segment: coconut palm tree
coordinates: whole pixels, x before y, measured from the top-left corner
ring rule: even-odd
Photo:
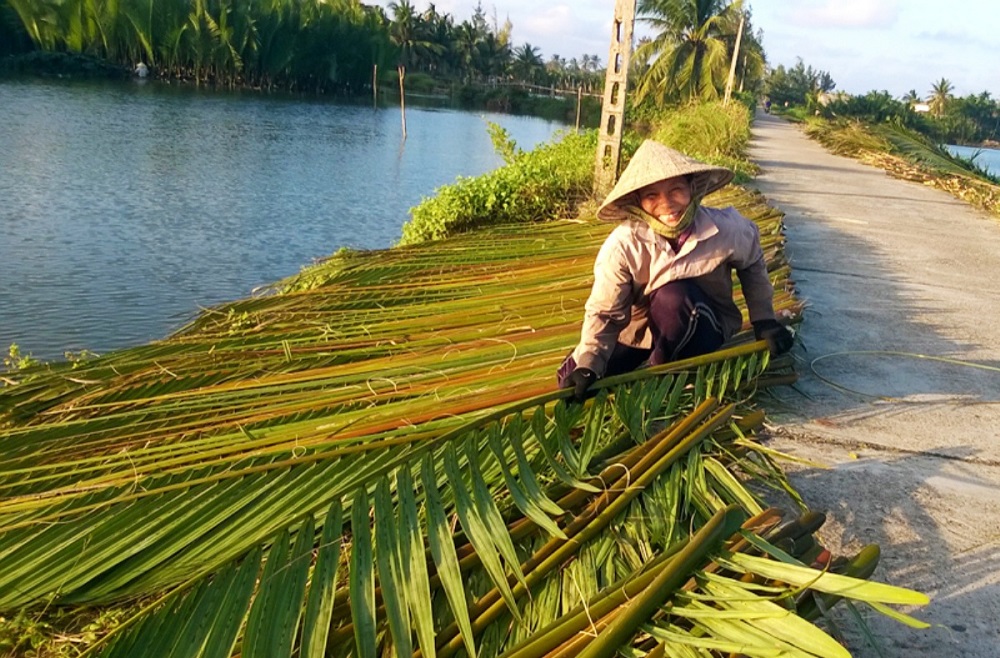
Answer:
[[[953,85],[949,80],[942,78],[934,84],[930,91],[928,102],[932,114],[937,117],[943,116],[947,106],[952,97]]]
[[[516,78],[524,82],[532,83],[536,82],[545,69],[544,62],[537,47],[533,46],[526,41],[522,46],[514,49],[511,67],[512,72]]]
[[[902,102],[912,107],[922,101],[919,95],[915,89],[910,89],[901,99]]]
[[[480,68],[480,46],[485,35],[480,34],[471,21],[464,21],[452,31],[451,40],[452,49],[456,55],[458,68],[466,81],[470,81]]]
[[[507,77],[512,61],[512,53],[508,42],[509,38],[509,28],[505,33],[495,34],[489,31],[480,45],[480,58],[483,74],[495,81]]]
[[[653,28],[655,36],[636,53],[637,57],[651,62],[637,89],[638,99],[653,97],[658,103],[670,99],[717,99],[725,83],[731,52],[730,45],[738,28],[743,0],[639,0],[638,16]]]

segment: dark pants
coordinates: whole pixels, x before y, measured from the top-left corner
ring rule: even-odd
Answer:
[[[649,325],[653,339],[653,349],[637,348],[617,343],[609,358],[604,376],[611,376],[632,371],[648,360],[651,366],[698,356],[717,350],[724,341],[721,327],[706,295],[691,279],[672,281],[653,291],[650,296]],[[578,367],[571,354],[566,359],[557,372],[557,379],[560,387],[566,386],[566,379]]]

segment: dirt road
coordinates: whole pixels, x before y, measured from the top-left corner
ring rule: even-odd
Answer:
[[[758,114],[751,154],[763,169],[755,187],[785,213],[789,254],[799,295],[808,303],[795,352],[802,381],[761,400],[775,424],[772,447],[826,463],[830,469],[795,468],[793,479],[812,508],[827,511],[830,518],[822,534],[827,544],[847,552],[874,541],[882,547],[883,558],[875,579],[924,591],[932,597],[931,605],[914,613],[934,626],[918,631],[876,614],[866,614],[886,656],[953,656],[993,658],[1000,656],[1000,271],[1000,223],[948,195],[921,185],[895,180],[879,170],[830,154],[803,135],[797,127],[773,116]],[[856,631],[844,631],[849,648],[858,656],[877,656]]]

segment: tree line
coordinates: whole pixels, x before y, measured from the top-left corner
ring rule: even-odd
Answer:
[[[513,24],[487,15],[480,4],[469,18],[460,21],[430,5],[420,12],[410,0],[391,2],[387,9],[363,4],[358,0],[120,0],[111,3],[94,0],[4,0],[0,7],[0,55],[35,50],[86,54],[130,68],[142,61],[159,76],[230,85],[324,91],[357,91],[371,86],[373,70],[421,73],[438,80],[468,84],[522,83],[597,93],[603,84],[604,68],[597,54],[569,58],[553,53],[546,62],[537,46],[512,41]],[[638,17],[652,28],[653,36],[640,42],[632,62],[639,100],[660,104],[721,97],[740,26],[744,28],[741,52],[737,62],[737,90],[760,90],[766,65],[759,31],[755,32],[742,1],[723,0],[639,0]]]
[[[6,0],[7,5],[19,19],[34,49],[50,52],[82,53],[130,68],[142,61],[158,75],[219,84],[325,90],[359,85],[370,77],[373,63],[391,56],[387,23],[381,11],[354,0],[125,0],[101,3],[94,0]]]
[[[852,96],[834,92],[836,86],[830,73],[805,65],[800,58],[794,67],[777,66],[767,78],[765,92],[774,104],[780,107],[788,105],[800,108],[807,114],[818,114],[829,118],[840,117],[860,119],[874,123],[892,122],[917,131],[939,143],[978,144],[989,142],[1000,142],[1000,103],[987,91],[958,98],[953,94],[954,84],[945,77],[935,82],[923,96],[913,88],[898,99],[885,90],[873,90],[863,95]]]
[[[464,83],[511,81],[594,90],[604,78],[598,55],[567,59],[555,54],[545,63],[537,46],[511,44],[512,23],[488,19],[480,4],[470,18],[461,22],[431,5],[421,12],[408,0],[391,3],[388,10],[353,0],[120,0],[114,3],[91,0],[5,0],[0,7],[0,55],[33,50],[87,54],[131,69],[141,61],[159,76],[225,85],[324,91],[355,91],[371,86],[374,67],[387,71],[398,65],[439,79]]]

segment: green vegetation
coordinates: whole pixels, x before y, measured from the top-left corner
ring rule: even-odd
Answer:
[[[530,152],[516,151],[516,145],[500,140],[500,151],[509,157],[506,165],[483,176],[459,179],[456,183],[438,189],[433,197],[424,200],[412,210],[412,219],[404,225],[400,244],[407,245],[499,223],[523,223],[536,222],[571,214],[582,201],[590,197],[593,184],[594,156],[597,143],[597,133],[591,130],[580,134],[567,133],[556,143],[544,145]]]
[[[31,49],[31,41],[23,24],[11,5],[5,2],[0,4],[0,58],[10,55],[27,52]]]
[[[8,353],[3,359],[4,368],[9,371],[19,371],[33,368],[41,364],[39,361],[33,357],[31,353],[26,354],[22,353],[20,347],[16,343],[12,343],[8,349]]]
[[[778,65],[767,78],[765,92],[772,102],[773,111],[783,111],[786,106],[800,107],[811,113],[819,107],[821,95],[832,91],[836,85],[829,73],[806,66],[800,58],[795,66],[787,70],[783,65]]]
[[[403,655],[561,656],[672,655],[680,645],[704,655],[795,653],[844,657],[845,649],[810,623],[845,595],[920,626],[884,604],[923,605],[921,594],[866,581],[878,562],[877,546],[834,558],[814,537],[824,517],[807,511],[776,465],[774,453],[753,439],[765,420],[749,399],[761,387],[789,380],[789,357],[770,363],[765,345],[744,332],[723,352],[601,380],[594,398],[581,405],[554,387],[553,373],[577,338],[594,255],[608,228],[581,205],[574,220],[560,220],[562,205],[578,191],[553,192],[555,213],[526,231],[523,223],[501,222],[446,238],[374,252],[345,251],[276,286],[276,293],[210,309],[176,335],[154,344],[71,363],[36,364],[11,375],[20,382],[0,390],[0,556],[1,645],[16,655],[280,656]],[[713,158],[745,159],[746,108],[686,107],[654,125],[653,133]],[[779,214],[755,194],[732,185],[708,198],[712,205],[734,205],[759,225],[779,313],[797,319],[802,307],[791,293]],[[537,156],[520,152],[501,129],[492,128],[494,143],[515,170],[549,165],[557,178],[581,168],[592,134],[569,135]],[[468,205],[477,206],[497,188],[459,181]],[[768,508],[761,491],[775,491],[790,511]],[[714,117],[711,127],[692,129],[701,112]],[[534,203],[512,194],[510,204]]]
[[[952,97],[953,85],[949,80],[942,78],[933,84],[927,96],[924,111],[916,111],[922,99],[916,90],[911,90],[898,100],[886,91],[870,90],[867,94],[853,96],[833,91],[836,86],[830,74],[805,65],[800,59],[795,67],[787,70],[779,65],[767,78],[765,92],[772,102],[772,110],[799,121],[811,116],[820,116],[830,119],[854,119],[873,124],[891,123],[919,133],[939,144],[984,144],[1000,142],[1000,102],[995,101],[988,91],[959,98]]]
[[[546,64],[531,43],[516,47],[510,43],[511,23],[489,22],[480,6],[469,20],[460,22],[432,7],[419,13],[408,0],[390,4],[390,17],[382,8],[351,0],[125,0],[100,4],[87,0],[0,0],[0,57],[8,55],[0,70],[41,73],[121,75],[143,61],[155,77],[173,78],[217,85],[349,94],[370,93],[376,65],[380,83],[388,89],[398,88],[401,76],[425,75],[433,88],[461,98],[466,104],[481,100],[499,109],[533,112],[528,93],[559,88],[574,96],[578,88],[592,95],[604,79],[596,54],[568,60],[555,54]]]
[[[557,142],[545,145],[530,152],[522,152],[493,126],[494,145],[505,158],[506,165],[483,176],[459,179],[456,183],[442,187],[412,210],[412,219],[404,226],[401,244],[407,245],[501,223],[532,223],[558,217],[572,216],[591,195],[597,135],[593,130],[579,134],[567,133]],[[750,138],[748,109],[742,104],[705,103],[678,107],[664,113],[649,136],[701,159],[735,169],[743,181],[749,180],[756,171],[746,157],[746,149]],[[623,148],[623,168],[638,145],[640,136],[627,132]]]
[[[389,57],[386,19],[381,11],[351,0],[293,2],[285,0],[129,0],[98,4],[87,0],[5,0],[15,10],[34,46],[41,51],[78,53],[103,59],[131,70],[140,61],[148,65],[156,75],[226,85],[242,85],[266,88],[277,87],[315,91],[357,88],[370,81],[373,65]]]
[[[650,136],[659,141],[701,160],[730,168],[737,173],[736,184],[747,183],[756,173],[757,167],[748,160],[746,154],[750,139],[750,125],[751,113],[748,107],[741,103],[703,103],[683,106],[668,113],[669,120],[659,122]]]
[[[963,98],[938,99],[930,104],[932,112],[919,112],[915,110],[916,100],[895,99],[886,91],[878,92],[873,91],[863,96],[835,98],[824,107],[819,108],[820,115],[829,118],[845,118],[862,120],[874,124],[892,123],[920,133],[936,143],[973,144],[995,142],[1000,136],[1000,104],[992,100],[988,92]]]
[[[764,74],[764,54],[758,36],[753,33],[749,11],[745,10],[742,0],[698,0],[694,2],[683,2],[676,0],[639,0],[637,15],[655,31],[654,37],[640,44],[636,51],[633,69],[639,72],[637,91],[637,101],[648,99],[659,105],[694,100],[715,100],[723,95],[742,18],[746,19],[741,44],[741,57],[737,60],[738,89],[757,90]]]
[[[947,191],[957,197],[1000,218],[1000,178],[976,167],[974,163],[952,155],[944,148],[918,131],[909,128],[901,121],[892,120],[880,123],[873,123],[845,119],[835,120],[813,117],[807,123],[805,132],[835,153],[849,156],[882,168],[897,177],[922,183]]]

